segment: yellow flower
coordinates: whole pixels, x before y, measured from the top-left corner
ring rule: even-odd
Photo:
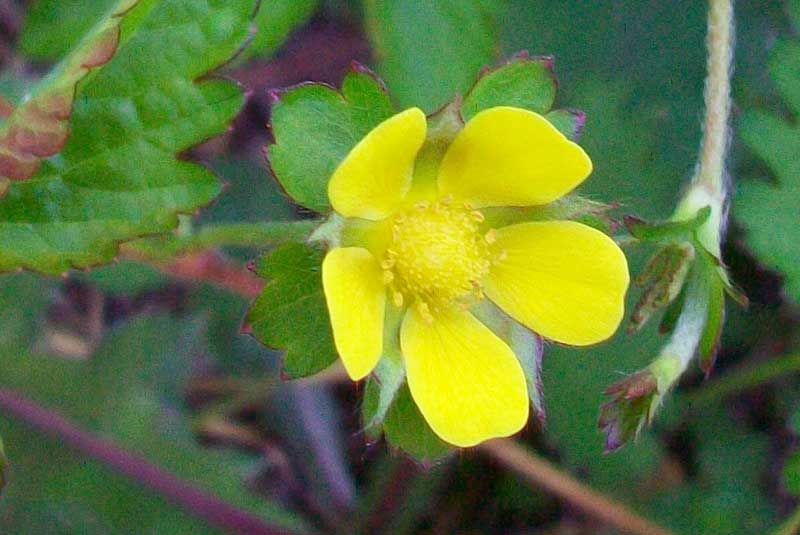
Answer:
[[[590,174],[593,165],[584,151],[536,113],[512,107],[495,107],[476,114],[448,144],[430,135],[424,112],[413,107],[382,122],[354,147],[332,176],[327,190],[334,210],[344,218],[341,244],[328,252],[322,266],[323,283],[337,350],[350,377],[357,381],[370,373],[389,347],[400,347],[411,395],[434,432],[446,441],[462,448],[519,431],[526,424],[530,404],[523,370],[510,345],[472,313],[488,299],[513,320],[548,339],[571,345],[589,345],[611,337],[621,321],[629,278],[626,259],[614,241],[597,230],[573,221],[532,221],[493,226],[504,207],[544,206],[570,192]]]

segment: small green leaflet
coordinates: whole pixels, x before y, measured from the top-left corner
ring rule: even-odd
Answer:
[[[360,65],[354,64],[354,68],[347,75],[342,84],[341,93],[323,84],[303,84],[278,94],[272,108],[271,128],[276,142],[268,148],[268,156],[274,175],[286,191],[298,204],[323,214],[329,210],[327,191],[328,180],[339,164],[356,144],[379,123],[393,115],[394,110],[382,84],[374,75]]]
[[[268,347],[286,350],[283,371],[288,378],[298,378],[308,376],[323,370],[335,361],[337,356],[333,343],[331,328],[322,287],[321,272],[322,250],[304,244],[291,242],[279,247],[259,260],[256,267],[256,273],[267,281],[267,285],[249,310],[245,321],[255,338]]]

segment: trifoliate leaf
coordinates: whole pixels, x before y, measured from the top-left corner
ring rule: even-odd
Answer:
[[[552,58],[529,58],[525,55],[521,55],[498,67],[482,74],[464,98],[461,110],[466,122],[480,111],[497,106],[511,106],[530,110],[540,114],[546,114],[552,107],[556,97],[557,85],[552,69]]]
[[[91,31],[81,42],[27,97],[11,114],[0,127],[0,197],[4,194],[9,180],[25,180],[34,175],[40,166],[41,159],[58,153],[65,143],[69,133],[68,122],[72,112],[76,86],[91,70],[107,63],[116,52],[120,35],[120,23],[124,14],[136,4],[139,0],[120,0],[111,10]]]
[[[191,211],[214,198],[220,190],[217,179],[203,167],[176,159],[175,154],[224,130],[243,104],[243,96],[236,84],[203,76],[229,59],[245,41],[256,0],[143,0],[125,16],[121,29],[121,43],[114,59],[79,86],[70,127],[71,136],[59,157],[46,161],[32,180],[10,184],[7,196],[0,200],[0,271],[23,267],[56,274],[70,267],[87,267],[113,258],[118,242],[145,234],[163,232],[176,225],[176,213]]]
[[[800,300],[800,264],[796,261],[800,253],[800,237],[797,223],[800,204],[800,153],[797,149],[800,144],[800,125],[763,111],[752,110],[745,113],[740,126],[741,135],[746,145],[772,169],[778,183],[770,183],[759,181],[743,181],[739,184],[735,207],[735,215],[745,223],[747,242],[762,261],[783,273],[786,277],[785,286],[787,294],[796,300]],[[786,103],[796,114],[800,113],[800,38],[780,41],[772,51],[770,69],[776,86]]]
[[[483,0],[441,0],[434,2],[421,2],[414,0],[369,0],[365,5],[368,34],[377,58],[377,69],[387,82],[393,96],[402,107],[419,106],[429,113],[444,105],[456,95],[468,90],[480,68],[493,62],[498,50],[497,20],[504,7],[501,2],[487,2]]]
[[[248,311],[246,321],[256,339],[269,347],[285,349],[284,374],[290,378],[304,377],[319,372],[334,362],[337,357],[333,342],[331,328],[322,287],[321,273],[322,251],[301,243],[287,243],[260,259],[255,272],[267,281],[267,285]]]
[[[342,83],[341,93],[323,84],[305,84],[290,89],[280,94],[272,109],[272,130],[276,143],[268,147],[268,157],[274,174],[285,190],[298,204],[318,212],[329,211],[327,188],[328,180],[339,164],[353,147],[371,130],[395,112],[381,82],[363,67],[355,66]]]

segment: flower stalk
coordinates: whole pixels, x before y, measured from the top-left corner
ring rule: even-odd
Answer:
[[[728,185],[725,163],[730,136],[729,121],[731,105],[730,82],[733,51],[734,21],[732,0],[709,0],[707,44],[708,51],[705,90],[705,113],[699,158],[693,178],[668,222],[653,226],[631,217],[625,221],[631,233],[642,242],[650,241],[659,243],[659,249],[637,282],[647,287],[632,316],[631,331],[637,330],[657,308],[666,308],[660,331],[672,333],[656,359],[648,366],[609,387],[605,392],[611,398],[601,409],[599,424],[606,435],[606,450],[614,450],[636,436],[650,421],[667,394],[678,381],[698,353],[701,369],[709,373],[715,358],[724,319],[724,295],[726,291],[740,302],[746,301],[731,286],[721,256],[721,245],[727,221]]]

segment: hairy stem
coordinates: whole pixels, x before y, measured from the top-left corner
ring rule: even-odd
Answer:
[[[710,0],[708,20],[707,47],[708,51],[707,66],[708,70],[705,87],[705,115],[702,145],[696,180],[703,184],[719,197],[725,196],[724,173],[725,159],[729,142],[729,120],[731,104],[730,91],[730,83],[733,52],[734,25],[732,0]]]

